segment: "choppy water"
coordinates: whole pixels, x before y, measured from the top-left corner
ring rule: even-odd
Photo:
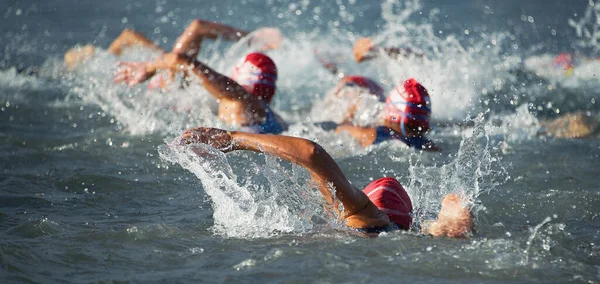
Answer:
[[[154,1],[6,1],[0,7],[3,16],[0,82],[0,282],[26,282],[367,282],[373,280],[392,282],[478,283],[483,282],[600,283],[600,191],[598,186],[600,143],[597,137],[583,140],[554,139],[540,134],[539,121],[579,109],[598,116],[598,61],[581,62],[571,77],[550,66],[554,54],[564,51],[595,55],[593,8],[588,1],[422,1],[287,1]],[[393,232],[374,239],[357,238],[334,220],[302,169],[260,154],[238,152],[201,159],[184,149],[167,146],[185,127],[204,125],[224,127],[213,115],[215,104],[200,87],[161,93],[111,84],[116,59],[101,49],[93,60],[70,74],[60,68],[60,56],[74,44],[93,43],[104,48],[126,26],[142,32],[168,49],[191,18],[215,20],[248,29],[264,26],[279,26],[287,37],[281,49],[270,53],[281,71],[274,106],[292,125],[287,134],[314,139],[330,151],[350,180],[360,188],[382,175],[395,176],[405,185],[415,204],[417,223],[435,215],[442,194],[460,190],[474,199],[477,231],[469,240],[436,239],[413,232]],[[390,142],[365,150],[348,138],[312,126],[313,121],[336,118],[339,111],[322,99],[338,79],[326,72],[312,55],[315,48],[349,53],[357,36],[369,36],[379,42],[412,47],[428,55],[423,61],[376,61],[357,66],[341,55],[341,72],[378,78],[386,90],[409,75],[418,79],[431,91],[435,131],[431,136],[444,148],[440,154],[421,153]],[[219,41],[205,44],[199,58],[226,74],[247,47]],[[368,123],[378,106],[370,106],[357,116],[357,123]],[[152,53],[138,51],[124,56],[131,59],[152,59]]]

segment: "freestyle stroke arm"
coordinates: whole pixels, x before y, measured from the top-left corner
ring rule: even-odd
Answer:
[[[346,219],[348,226],[362,228],[389,224],[387,218],[382,220],[379,212],[364,193],[356,189],[347,179],[333,158],[320,146],[314,142],[301,138],[277,135],[255,134],[243,132],[228,132],[220,129],[204,128],[194,128],[186,131],[183,136],[186,143],[201,142],[226,152],[236,150],[246,150],[265,153],[273,155],[306,168],[326,200],[330,205],[338,200],[343,204],[344,208],[340,217]],[[376,210],[368,210],[372,208]]]

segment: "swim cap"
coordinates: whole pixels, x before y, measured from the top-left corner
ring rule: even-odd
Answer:
[[[375,81],[366,77],[360,76],[346,76],[340,81],[345,83],[342,88],[347,86],[348,87],[357,87],[365,89],[371,94],[375,96],[379,101],[383,102],[385,101],[385,97],[383,88],[378,85]]]
[[[387,214],[391,221],[393,222],[403,229],[408,230],[412,222],[412,218],[410,214],[413,208],[410,198],[401,184],[396,179],[389,177],[384,177],[372,182],[363,189],[363,191],[377,208],[381,211]]]
[[[266,102],[270,102],[275,93],[277,76],[277,69],[275,64],[271,58],[261,53],[250,53],[237,64],[234,68],[231,78],[246,89],[250,93],[258,97],[262,97]]]
[[[557,55],[554,59],[553,64],[556,69],[560,69],[565,70],[567,76],[568,76],[572,75],[574,67],[573,56],[570,54],[566,53],[562,53]]]
[[[408,79],[403,85],[396,86],[389,94],[386,100],[386,106],[384,110],[385,120],[399,125],[404,135],[406,135],[405,130],[406,126],[412,129],[419,129],[424,133],[430,129],[429,121],[431,110],[431,104],[429,94],[425,88],[413,78]]]
[[[571,55],[567,53],[559,53],[554,59],[553,64],[555,68],[565,68],[572,67],[573,65],[573,59]]]

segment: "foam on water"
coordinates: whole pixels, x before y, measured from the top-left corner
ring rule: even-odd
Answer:
[[[421,9],[419,1],[400,2],[387,0],[382,5],[382,16],[386,23],[381,33],[369,36],[382,46],[399,46],[421,51],[426,55],[422,58],[410,57],[391,61],[383,53],[380,59],[358,65],[351,61],[351,49],[356,36],[342,27],[333,30],[327,35],[305,32],[287,36],[282,47],[269,53],[279,67],[278,94],[274,100],[274,108],[281,111],[282,116],[292,122],[297,121],[334,86],[341,75],[355,74],[368,76],[381,82],[383,87],[389,90],[399,83],[413,76],[429,90],[432,99],[434,120],[459,120],[476,115],[481,109],[480,99],[484,95],[501,89],[515,77],[509,72],[521,59],[501,53],[501,47],[511,40],[507,34],[488,34],[472,35],[469,46],[464,47],[454,35],[446,36],[435,32],[430,21],[437,16],[433,12],[427,20],[415,23],[412,19]],[[112,79],[115,68],[116,58],[99,49],[95,57],[68,77],[72,79],[71,92],[86,102],[97,104],[105,111],[111,113],[128,133],[141,134],[153,132],[170,133],[190,125],[222,126],[214,117],[214,100],[198,85],[185,90],[169,90],[168,95],[145,91],[143,87],[127,88],[113,84]],[[219,40],[203,44],[200,59],[224,74],[230,74],[233,66],[240,56],[250,50],[245,39],[232,45]],[[321,65],[313,54],[315,49],[324,47],[348,59],[338,77],[330,74]],[[363,107],[364,112],[356,116],[358,124],[367,124],[373,121],[378,108]],[[147,51],[136,50],[124,56],[122,60],[149,60],[157,55]],[[312,112],[311,121],[330,119],[316,114],[331,113],[327,108],[330,101],[324,100],[326,109]]]
[[[321,210],[323,200],[318,192],[307,180],[307,174],[295,167],[288,169],[278,163],[274,158],[267,156],[264,163],[245,157],[236,157],[234,153],[233,161],[238,158],[242,164],[235,169],[242,171],[243,176],[239,177],[234,173],[233,163],[223,153],[205,145],[178,146],[174,143],[170,143],[165,146],[161,147],[159,152],[162,159],[169,162],[178,164],[196,175],[204,190],[210,197],[213,205],[214,230],[217,234],[232,237],[244,238],[267,237],[283,233],[301,233],[310,231],[313,226],[312,219],[317,218],[328,221],[332,219],[322,217],[328,215]]]
[[[297,166],[288,167],[280,164],[274,158],[267,155],[264,164],[258,161],[255,156],[237,152],[229,159],[222,153],[206,145],[179,146],[174,143],[169,143],[161,148],[160,155],[163,160],[180,165],[197,176],[205,192],[210,196],[214,211],[215,232],[230,237],[268,237],[278,232],[293,233],[301,233],[309,231],[320,222],[324,222],[336,228],[341,226],[332,212],[319,210],[323,205],[323,199],[316,189],[311,186],[305,170]],[[500,184],[504,169],[498,166],[500,157],[493,155],[482,115],[475,122],[475,127],[465,132],[458,154],[450,163],[441,166],[414,164],[409,167],[409,182],[406,187],[416,209],[414,227],[418,228],[423,220],[434,218],[439,210],[442,197],[450,192],[457,192],[466,197],[467,203],[476,212],[484,207],[476,204],[477,197],[483,193],[492,191]],[[237,176],[233,171],[237,164],[243,164],[243,176]]]
[[[485,204],[477,204],[476,200],[480,194],[493,192],[497,186],[501,184],[505,169],[500,166],[500,157],[492,153],[495,146],[491,145],[482,114],[475,121],[474,127],[463,132],[462,139],[458,153],[449,163],[439,166],[429,166],[416,163],[409,167],[410,182],[407,186],[407,190],[413,201],[413,207],[416,208],[414,226],[418,228],[419,224],[424,220],[434,218],[441,207],[441,198],[447,194],[455,192],[464,196],[468,206],[476,212],[484,208]]]
[[[117,66],[117,58],[103,50],[97,48],[93,58],[83,63],[73,71],[62,77],[62,84],[69,88],[70,99],[80,100],[87,104],[97,105],[115,118],[125,131],[134,135],[138,135],[156,132],[161,133],[169,133],[184,128],[208,122],[219,125],[212,112],[214,108],[214,100],[206,94],[206,90],[195,84],[184,90],[180,90],[175,87],[163,92],[156,90],[147,90],[145,84],[131,88],[128,88],[122,84],[114,84],[112,79]],[[139,49],[133,49],[125,53],[119,60],[128,61],[153,60],[157,54],[147,50]]]

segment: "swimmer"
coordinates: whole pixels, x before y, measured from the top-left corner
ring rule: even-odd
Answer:
[[[337,133],[345,132],[357,139],[361,144],[364,147],[390,140],[398,140],[403,142],[413,148],[426,151],[441,151],[434,142],[425,137],[430,128],[430,121],[431,105],[429,95],[426,89],[419,83],[415,79],[411,78],[395,88],[389,94],[386,100],[385,104],[383,121],[377,127],[365,127],[354,125],[348,122],[338,126],[336,130]]]
[[[329,205],[336,209],[340,202],[344,209],[336,213],[346,226],[367,236],[375,236],[382,232],[397,230],[409,230],[412,223],[412,204],[409,196],[400,183],[395,178],[385,177],[374,181],[361,191],[355,188],[346,177],[332,157],[317,143],[301,138],[277,135],[266,135],[222,130],[211,128],[196,128],[186,130],[183,134],[181,143],[186,144],[203,143],[224,152],[239,150],[247,150],[269,154],[299,165],[308,170],[313,180]],[[467,202],[459,193],[450,193],[443,198],[442,207],[436,220],[425,222],[422,228],[422,233],[437,236],[445,236],[455,238],[464,238],[469,236],[473,229],[473,220]]]
[[[275,28],[260,28],[252,33],[226,25],[197,19],[191,22],[189,25],[179,37],[172,48],[171,52],[183,55],[191,59],[195,59],[201,47],[203,39],[215,39],[219,38],[231,41],[238,41],[248,36],[248,44],[253,47],[261,51],[279,48],[282,40],[281,32]],[[119,56],[126,50],[133,47],[140,47],[159,52],[164,54],[166,51],[141,34],[130,29],[125,29],[111,44],[108,49],[109,53]],[[95,54],[95,47],[92,45],[86,45],[82,47],[78,46],[67,51],[64,56],[64,62],[67,69],[72,69],[89,59]],[[174,79],[173,72],[168,72],[162,76],[157,76],[150,83],[149,88],[163,88]]]
[[[359,38],[355,43],[353,47],[353,52],[355,60],[359,63],[376,58],[379,54],[383,53],[394,59],[410,57],[415,57],[420,58],[424,57],[424,53],[416,52],[409,48],[389,47],[380,47],[376,45],[368,38]]]
[[[368,38],[359,38],[355,43],[353,47],[353,53],[355,61],[359,63],[373,59],[383,54],[385,54],[392,59],[407,58],[413,57],[416,58],[422,58],[426,56],[423,53],[417,52],[409,48],[389,47],[380,47],[376,45]],[[327,71],[337,76],[343,76],[344,72],[341,72],[339,65],[346,61],[347,61],[344,55],[333,48],[323,49],[316,48],[313,52],[317,60]]]
[[[154,62],[120,62],[115,77],[115,83],[122,82],[132,86],[149,79],[159,70],[165,70],[173,72],[182,72],[195,75],[200,81],[203,87],[219,101],[218,114],[219,119],[231,125],[240,126],[242,130],[255,133],[266,133],[277,134],[287,130],[287,125],[271,108],[269,104],[276,92],[277,68],[272,59],[261,53],[251,53],[244,57],[235,67],[230,78],[217,72],[203,63],[186,54],[172,52],[163,55]]]

